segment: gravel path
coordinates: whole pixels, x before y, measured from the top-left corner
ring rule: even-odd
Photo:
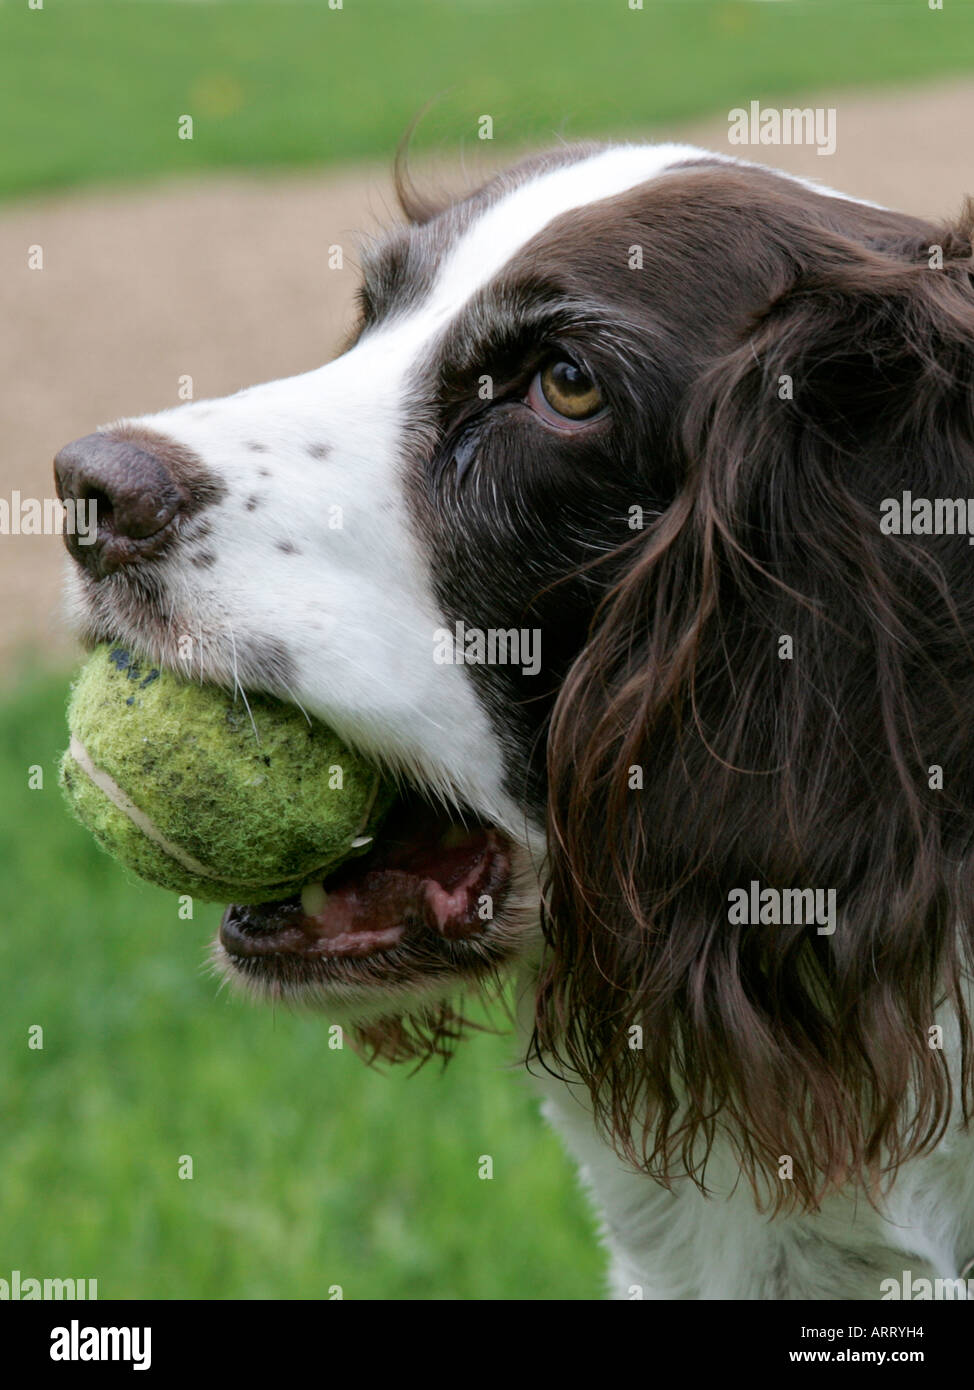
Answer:
[[[0,498],[52,496],[50,460],[60,444],[122,414],[139,414],[176,404],[180,376],[192,375],[196,399],[225,394],[256,382],[309,369],[326,361],[352,321],[357,232],[381,227],[395,216],[387,167],[272,178],[211,177],[203,181],[46,197],[0,206],[0,322],[9,327],[0,341]],[[732,151],[820,180],[847,192],[923,214],[950,214],[974,184],[969,144],[974,125],[974,81],[877,97],[819,97],[816,104],[837,107],[837,151],[827,158],[808,148],[762,147]],[[74,649],[59,617],[58,596],[63,549],[56,538],[0,534],[0,671],[8,676],[26,659],[64,666]],[[675,138],[727,151],[726,119],[651,132],[651,138]],[[344,269],[329,269],[328,248],[337,244],[344,249]],[[27,269],[29,247],[43,247],[43,271]],[[440,171],[438,180],[463,187],[463,175]]]

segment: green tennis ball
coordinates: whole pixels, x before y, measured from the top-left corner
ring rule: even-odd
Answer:
[[[62,760],[60,781],[73,810],[104,849],[143,878],[170,889],[208,900],[250,904],[287,898],[363,850],[393,798],[394,790],[372,766],[350,751],[326,725],[309,721],[294,707],[264,696],[249,696],[247,703],[216,686],[197,684],[139,661],[121,646],[101,646],[73,685],[68,710],[71,743]]]

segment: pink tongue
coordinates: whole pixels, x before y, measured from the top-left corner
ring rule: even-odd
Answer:
[[[407,916],[415,916],[421,911],[423,899],[421,882],[408,873],[389,869],[370,872],[362,880],[349,882],[328,892],[327,901],[321,910],[309,917],[319,935],[327,939],[355,933],[381,931],[402,925]]]
[[[330,940],[350,935],[384,932],[402,926],[409,920],[419,920],[448,938],[469,936],[482,928],[471,893],[484,868],[486,849],[482,837],[475,842],[440,852],[437,857],[437,878],[422,873],[418,863],[412,871],[399,868],[375,868],[358,877],[352,876],[327,890],[327,900],[320,910],[305,919],[322,939]]]
[[[458,932],[450,930],[450,924],[467,917],[469,910],[468,884],[464,883],[450,892],[437,882],[426,880],[423,884],[426,898],[427,918],[431,916],[436,927],[446,937],[457,934],[468,935],[469,931]]]

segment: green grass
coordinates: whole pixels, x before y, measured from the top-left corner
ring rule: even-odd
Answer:
[[[942,12],[931,12],[923,0],[815,0],[785,5],[726,0],[646,0],[642,12],[616,0],[347,0],[343,10],[330,10],[325,0],[223,4],[49,0],[39,12],[13,0],[0,6],[0,197],[38,188],[206,169],[299,166],[368,157],[387,159],[413,117],[431,100],[435,105],[420,127],[419,147],[455,151],[477,144],[478,117],[489,113],[500,145],[642,130],[651,124],[796,93],[971,73],[974,62],[974,11],[965,0],[949,0]],[[194,116],[194,139],[177,139],[178,117]]]
[[[222,994],[200,967],[219,912],[202,906],[193,922],[177,921],[175,896],[130,882],[65,812],[56,783],[66,681],[30,680],[0,707],[0,876],[6,911],[0,935],[0,1039],[0,1277],[97,1277],[101,1298],[325,1298],[336,1283],[347,1298],[430,1299],[590,1298],[600,1295],[602,1261],[570,1165],[542,1121],[523,1074],[509,1068],[516,1052],[511,1037],[479,1036],[468,1042],[446,1069],[371,1071],[350,1051],[327,1048],[327,1019],[261,1009]],[[44,790],[28,790],[29,769],[38,764],[44,771]],[[42,1025],[44,1050],[28,1049],[29,1028]],[[494,1179],[478,1179],[478,1158],[493,1157]],[[176,1176],[181,1154],[193,1158],[193,1180]]]

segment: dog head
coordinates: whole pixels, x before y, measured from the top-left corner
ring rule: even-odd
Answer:
[[[588,1083],[598,1118],[625,1156],[661,1175],[698,1170],[719,1123],[731,1125],[751,1178],[792,1155],[795,1193],[812,1202],[823,1183],[921,1149],[943,1128],[957,1074],[970,1089],[970,1045],[960,988],[971,915],[966,863],[974,776],[971,558],[963,535],[895,533],[883,524],[889,499],[966,497],[972,472],[971,365],[974,320],[968,224],[942,228],[684,146],[575,147],[523,164],[442,210],[407,205],[408,221],[366,254],[358,328],[339,358],[305,375],[108,427],[61,455],[62,491],[105,499],[98,537],[71,582],[79,629],[91,640],[120,638],[156,660],[208,680],[265,690],[301,704],[400,777],[405,794],[374,852],[326,888],[331,904],[228,910],[218,951],[226,969],[258,989],[347,1008],[375,1048],[392,1057],[437,1047],[456,1032],[448,999],[524,961],[537,982],[534,1046],[547,1064]],[[833,922],[732,919],[729,894],[833,893]],[[959,1009],[959,1074],[927,1034],[943,997]]]

